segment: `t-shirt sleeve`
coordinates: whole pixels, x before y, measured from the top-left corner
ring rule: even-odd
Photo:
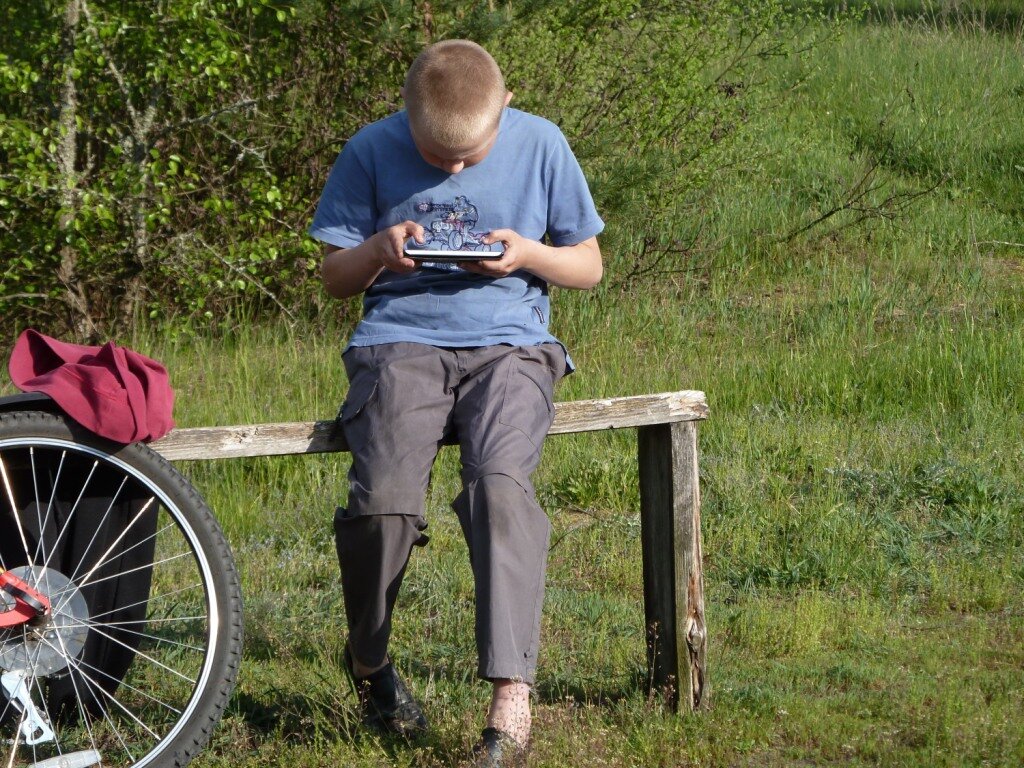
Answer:
[[[335,246],[346,248],[357,246],[374,234],[378,216],[373,182],[359,158],[356,142],[350,140],[339,155],[328,177],[308,233],[316,239]]]
[[[580,166],[563,135],[558,131],[547,165],[548,211],[547,235],[554,246],[575,245],[600,233],[605,225],[597,211],[585,177]]]

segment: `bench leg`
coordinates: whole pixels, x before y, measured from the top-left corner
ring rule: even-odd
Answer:
[[[707,635],[704,612],[704,605],[697,439],[697,422],[687,421],[638,428],[638,440],[644,592],[649,682],[652,691],[660,692],[673,707],[691,711],[700,705],[706,694],[705,680]]]

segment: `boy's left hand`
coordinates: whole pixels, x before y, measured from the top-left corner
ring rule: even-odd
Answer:
[[[500,260],[460,261],[460,266],[467,271],[494,278],[504,277],[517,270],[525,270],[554,286],[562,288],[587,289],[597,284],[602,277],[603,269],[600,249],[595,235],[574,245],[552,246],[522,236],[510,229],[497,229],[480,239],[486,244],[502,242],[506,251]]]
[[[468,271],[491,277],[504,277],[519,269],[529,269],[529,248],[535,242],[524,238],[512,229],[495,229],[481,239],[486,244],[502,243],[505,252],[501,259],[494,260],[466,261],[460,263],[460,267]]]

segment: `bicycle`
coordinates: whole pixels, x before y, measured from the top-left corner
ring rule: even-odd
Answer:
[[[121,445],[97,436],[70,420],[46,395],[26,394],[0,398],[0,768],[87,768],[94,765],[162,768],[184,766],[206,745],[230,698],[241,658],[242,610],[239,579],[227,541],[202,497],[172,465],[144,444]]]

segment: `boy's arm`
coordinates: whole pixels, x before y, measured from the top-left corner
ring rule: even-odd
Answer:
[[[334,298],[347,298],[361,293],[368,288],[385,268],[398,273],[409,273],[417,267],[416,263],[403,255],[404,243],[411,237],[422,243],[424,236],[424,228],[412,221],[407,221],[378,232],[359,245],[349,248],[344,248],[324,243],[324,257],[321,267],[321,279],[327,293]]]
[[[499,260],[462,263],[463,268],[479,274],[495,277],[505,276],[518,269],[524,269],[541,278],[551,285],[563,288],[588,289],[600,282],[603,274],[602,258],[596,235],[575,245],[561,246],[550,246],[521,236],[512,229],[497,229],[482,240],[487,243],[503,242],[506,254]]]

